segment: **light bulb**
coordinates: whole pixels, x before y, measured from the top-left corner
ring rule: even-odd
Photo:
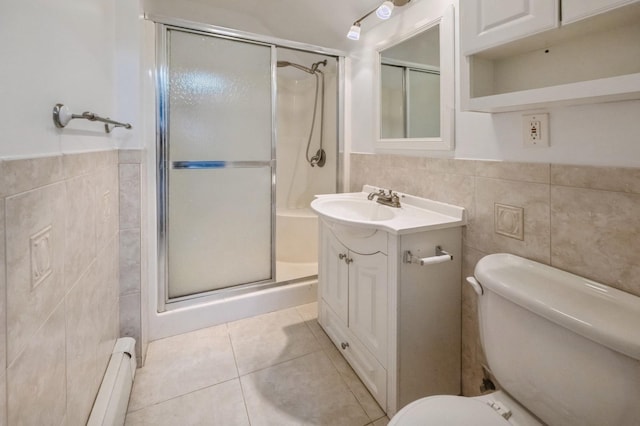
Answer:
[[[391,1],[387,0],[382,3],[376,11],[376,14],[379,18],[384,20],[389,19],[392,13],[394,7],[394,3]]]
[[[352,40],[359,40],[360,36],[361,29],[360,27],[360,23],[354,23],[351,27],[347,35],[348,38]]]

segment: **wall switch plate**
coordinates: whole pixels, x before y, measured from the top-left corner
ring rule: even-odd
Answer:
[[[523,115],[523,142],[525,147],[549,147],[549,113],[542,113],[538,114]]]

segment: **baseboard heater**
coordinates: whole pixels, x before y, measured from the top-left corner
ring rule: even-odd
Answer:
[[[86,426],[120,426],[124,425],[130,393],[132,388],[136,368],[135,345],[135,340],[129,337],[125,337],[117,340],[103,379],[90,416]]]

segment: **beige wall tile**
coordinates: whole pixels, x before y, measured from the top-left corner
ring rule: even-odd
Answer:
[[[463,245],[462,280],[462,346],[461,351],[462,361],[461,365],[462,389],[462,394],[466,396],[476,396],[480,394],[479,387],[483,379],[482,363],[486,363],[480,340],[478,311],[477,308],[477,295],[470,285],[466,283],[466,277],[474,276],[474,271],[476,263],[486,254]]]
[[[66,414],[69,424],[85,424],[88,419],[101,379],[100,371],[97,364],[98,330],[102,319],[99,314],[102,301],[97,294],[98,288],[95,284],[97,280],[96,264],[94,262],[77,282],[65,298],[66,314],[66,362],[67,410]]]
[[[26,348],[7,370],[8,421],[9,425],[59,425],[65,416],[66,405],[65,348],[65,316],[64,303],[60,303],[38,332],[30,338]]]
[[[141,291],[141,246],[140,229],[129,229],[120,231],[120,287],[119,294],[124,295],[139,292]]]
[[[550,260],[550,224],[549,185],[532,183],[482,178],[476,178],[476,209],[467,229],[466,236],[466,245],[477,250],[487,253],[508,252],[548,264]],[[494,212],[496,203],[524,208],[524,240],[518,240],[501,235],[494,232]]]
[[[99,298],[93,303],[95,307],[95,311],[98,318],[96,328],[96,332],[98,335],[98,366],[104,370],[106,367],[116,339],[119,335],[119,275],[118,271],[119,255],[119,240],[116,234],[109,242],[103,251],[99,252],[96,261],[96,279],[94,284],[97,290],[92,293]]]
[[[93,175],[84,175],[66,181],[67,204],[65,250],[65,281],[67,288],[73,286],[77,280],[86,270],[95,257],[97,244],[96,237],[96,195],[94,187],[95,181]]]
[[[16,194],[61,181],[64,177],[62,155],[48,157],[12,160],[5,160],[0,162],[0,196],[6,196]]]
[[[599,167],[591,166],[551,165],[551,183],[556,185],[624,192],[640,194],[640,168]]]
[[[430,173],[437,174],[445,173],[446,174],[457,174],[469,176],[474,176],[476,173],[477,161],[473,160],[442,159],[437,158],[425,158],[425,164]]]
[[[11,363],[55,308],[62,300],[65,293],[64,272],[66,190],[64,182],[6,198],[6,226],[7,298],[9,302],[7,308],[7,362]],[[32,255],[32,237],[46,229],[49,235],[48,244],[40,246],[42,251],[38,256]],[[44,269],[52,272],[36,282],[34,268]]]
[[[541,163],[521,163],[511,162],[489,161],[477,161],[476,176],[481,177],[496,178],[500,179],[539,183],[550,183],[550,165]]]
[[[0,374],[4,376],[4,370],[7,364],[7,329],[6,324],[7,302],[6,297],[7,293],[6,289],[5,246],[5,199],[0,197],[0,367],[1,365]],[[2,419],[2,412],[0,412],[0,424],[6,424]]]
[[[95,172],[98,166],[97,163],[97,158],[98,154],[93,152],[87,152],[83,153],[63,154],[62,156],[64,175],[65,179],[70,179]]]
[[[119,201],[120,219],[120,229],[140,228],[141,220],[140,204],[141,188],[140,165],[134,164],[119,164],[119,175],[120,197]]]
[[[119,157],[119,163],[122,164],[128,163],[129,164],[138,164],[142,163],[145,155],[145,150],[141,149],[121,149],[118,151]]]
[[[132,293],[126,295],[120,296],[120,335],[124,337],[133,337],[138,342],[140,341],[141,329],[141,314],[140,305],[141,299],[140,292]]]
[[[640,246],[640,195],[556,186],[551,187],[552,236],[552,265],[640,296],[640,264],[639,260]]]
[[[119,199],[118,168],[115,164],[98,170],[95,176],[95,201],[96,223],[96,232],[97,250],[102,249],[111,239],[118,230],[119,222]]]
[[[2,369],[0,372],[0,425],[7,425],[8,420],[7,411],[7,391],[6,387],[7,383],[6,378],[6,369]]]

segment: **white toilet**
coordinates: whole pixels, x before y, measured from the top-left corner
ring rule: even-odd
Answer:
[[[473,398],[440,395],[420,399],[404,407],[391,419],[389,426],[429,425],[446,426],[533,425],[568,426],[640,426],[640,298],[572,274],[509,254],[493,254],[485,257],[477,264],[473,278],[467,279],[477,292],[481,339],[489,368],[503,390]]]

